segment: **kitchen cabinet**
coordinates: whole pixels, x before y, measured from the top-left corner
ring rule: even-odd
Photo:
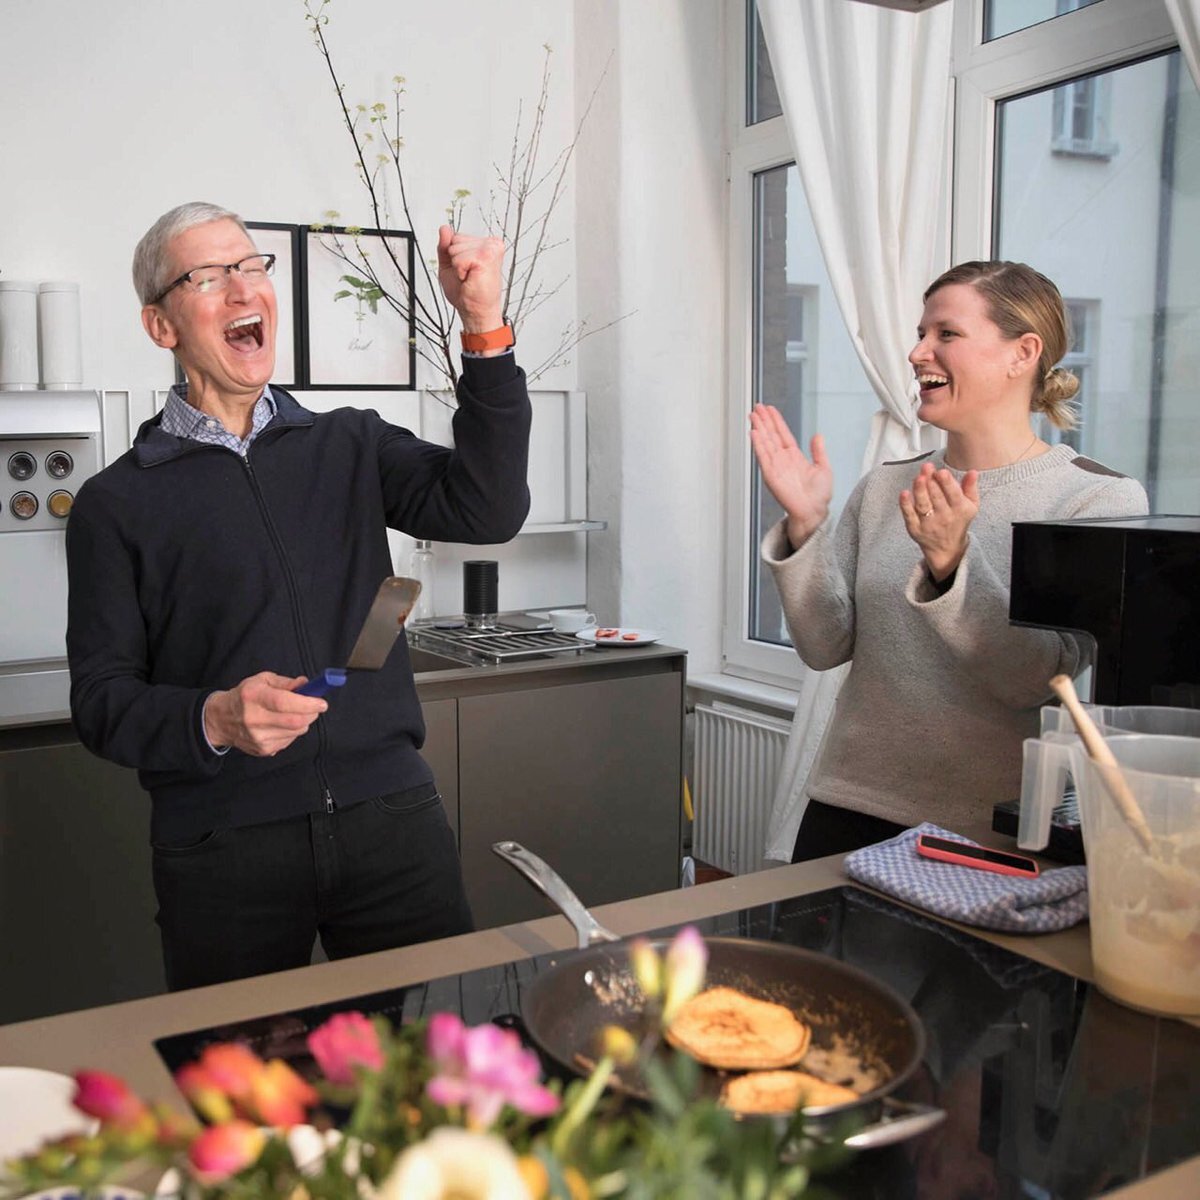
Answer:
[[[510,839],[520,842],[551,864],[588,906],[666,890],[678,885],[680,854],[682,675],[673,671],[625,678],[572,682],[458,700],[460,848],[467,891],[478,927],[497,926],[546,914],[549,902],[509,865],[490,852],[493,842]]]
[[[132,770],[95,758],[75,740],[69,725],[0,731],[0,963],[4,963],[0,999],[0,1023],[159,993],[165,988],[149,859],[149,801]]]

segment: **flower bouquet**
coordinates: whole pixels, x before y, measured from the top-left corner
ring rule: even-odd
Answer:
[[[626,1029],[609,1027],[589,1078],[544,1084],[538,1057],[511,1031],[489,1024],[469,1028],[453,1013],[393,1029],[384,1019],[341,1012],[309,1035],[307,1044],[323,1078],[311,1084],[282,1060],[263,1061],[243,1044],[216,1044],[174,1077],[201,1120],[139,1098],[118,1078],[95,1070],[77,1072],[75,1106],[101,1122],[95,1135],[68,1135],[0,1168],[0,1200],[11,1200],[67,1185],[87,1194],[110,1184],[157,1187],[157,1195],[200,1200],[545,1200],[672,1197],[777,1200],[806,1193],[812,1169],[838,1160],[837,1144],[798,1139],[798,1121],[784,1131],[767,1121],[743,1122],[700,1093],[700,1067],[685,1055],[663,1052],[654,1033],[639,1044]],[[663,1025],[703,984],[706,952],[701,935],[689,927],[678,935],[661,960],[647,942],[636,940],[631,952],[635,976]],[[608,1088],[615,1070],[636,1060],[649,1089],[649,1104],[633,1104]]]

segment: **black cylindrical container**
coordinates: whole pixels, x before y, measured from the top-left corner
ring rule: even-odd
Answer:
[[[498,608],[498,562],[494,560],[468,560],[463,562],[463,612],[469,624],[477,626],[494,624]]]

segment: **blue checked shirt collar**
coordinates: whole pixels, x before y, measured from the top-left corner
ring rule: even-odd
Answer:
[[[250,430],[244,439],[228,431],[218,419],[194,408],[187,399],[189,385],[185,382],[173,385],[166,398],[160,427],[164,432],[180,438],[187,438],[206,444],[224,446],[245,458],[253,441],[276,414],[276,405],[269,388],[265,387],[254,408]]]

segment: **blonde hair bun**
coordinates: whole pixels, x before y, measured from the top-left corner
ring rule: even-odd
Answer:
[[[1074,429],[1079,422],[1074,398],[1080,386],[1078,378],[1068,370],[1061,367],[1054,367],[1047,374],[1031,407],[1036,412],[1042,412],[1053,425],[1062,430]]]

